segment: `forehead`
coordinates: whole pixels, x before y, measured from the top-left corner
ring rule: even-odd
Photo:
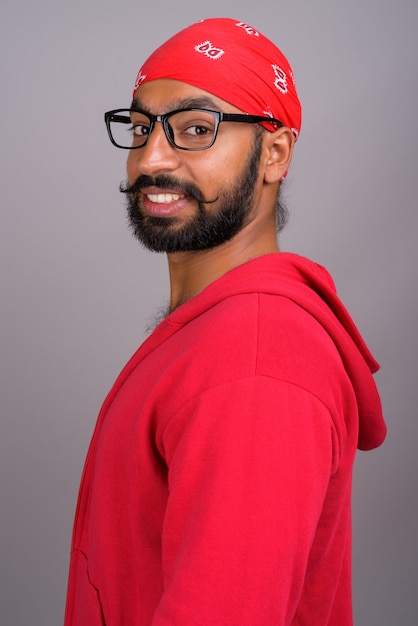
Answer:
[[[156,79],[141,85],[137,90],[134,97],[133,103],[143,110],[155,114],[162,114],[176,109],[192,107],[212,109],[224,112],[239,113],[243,113],[240,109],[206,91],[189,84],[172,79]]]

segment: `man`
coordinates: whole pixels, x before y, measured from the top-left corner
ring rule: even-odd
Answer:
[[[371,375],[378,367],[336,294],[330,275],[321,267],[297,255],[279,252],[275,225],[283,225],[283,210],[277,198],[300,130],[301,110],[290,66],[280,50],[249,25],[229,19],[208,19],[184,29],[152,54],[139,72],[130,109],[111,111],[104,116],[112,143],[128,150],[126,196],[131,225],[141,243],[154,251],[167,252],[171,286],[169,313],[129,361],[103,405],[89,451],[82,480],[74,530],[65,626],[221,626],[346,626],[352,624],[350,502],[352,467],[356,448],[368,449],[378,446],[386,436],[379,398]]]

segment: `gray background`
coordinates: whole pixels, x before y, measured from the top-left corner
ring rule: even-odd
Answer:
[[[118,183],[124,178],[125,154],[107,143],[102,111],[128,105],[136,72],[144,58],[170,35],[195,20],[211,16],[230,16],[255,26],[281,46],[292,63],[304,109],[304,121],[286,192],[293,219],[282,239],[283,248],[312,257],[330,269],[343,299],[383,368],[377,377],[390,434],[382,449],[357,456],[354,490],[354,599],[357,626],[405,626],[417,624],[417,388],[417,207],[417,29],[418,7],[416,0],[287,1],[243,0],[152,2],[96,0],[2,0],[0,25],[1,257],[1,452],[1,623],[10,626],[29,624],[44,626],[62,623],[72,520],[82,465],[100,404],[123,363],[141,342],[148,319],[165,299],[168,287],[165,258],[142,251],[128,233]]]

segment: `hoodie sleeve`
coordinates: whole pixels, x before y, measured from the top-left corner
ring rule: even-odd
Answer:
[[[300,598],[311,550],[330,480],[340,455],[333,423],[327,410],[320,401],[299,387],[264,376],[255,376],[224,384],[201,394],[182,408],[165,429],[162,443],[169,471],[169,497],[163,533],[164,592],[153,620],[153,626],[210,626],[230,624],[266,626],[290,624]]]

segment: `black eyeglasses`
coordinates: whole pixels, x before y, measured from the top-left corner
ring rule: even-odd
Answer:
[[[220,122],[254,123],[268,122],[282,128],[283,123],[276,119],[269,117],[227,113],[205,109],[193,108],[175,110],[161,115],[153,115],[132,109],[118,109],[106,112],[104,117],[109,137],[112,144],[119,148],[126,149],[137,149],[145,146],[156,122],[161,122],[166,136],[171,145],[182,150],[196,151],[210,148],[214,143],[216,139]]]

